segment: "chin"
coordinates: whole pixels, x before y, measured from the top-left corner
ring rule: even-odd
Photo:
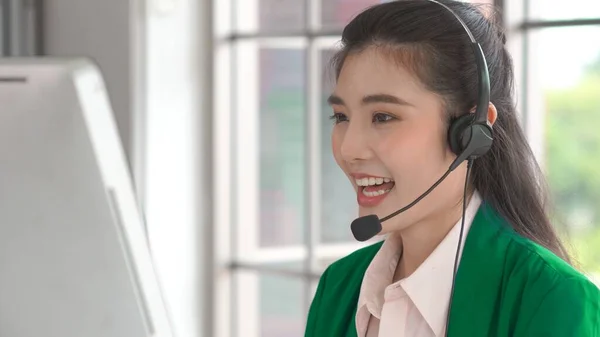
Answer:
[[[370,215],[374,214],[381,218],[387,215],[388,214],[383,214],[386,212],[380,211],[379,211],[375,208],[370,207],[368,208],[360,206],[359,207],[358,216],[361,217]]]

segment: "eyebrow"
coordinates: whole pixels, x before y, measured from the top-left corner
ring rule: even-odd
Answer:
[[[364,96],[361,103],[364,105],[376,103],[384,103],[400,105],[413,106],[414,105],[398,97],[392,95],[386,94],[375,94],[371,95]],[[328,105],[346,105],[342,98],[333,94],[327,99]]]

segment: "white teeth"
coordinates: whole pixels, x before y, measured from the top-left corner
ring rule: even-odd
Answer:
[[[366,177],[359,179],[355,179],[356,184],[359,186],[373,186],[380,185],[384,183],[394,182],[393,181],[393,180],[389,178],[383,178],[377,177],[379,178],[371,177]]]
[[[391,189],[380,190],[369,192],[364,189],[363,188],[362,192],[365,196],[369,197],[373,197],[377,196],[382,195],[391,191]]]

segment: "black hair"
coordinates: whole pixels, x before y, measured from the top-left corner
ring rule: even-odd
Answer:
[[[453,10],[466,24],[483,49],[488,65],[491,88],[491,101],[497,109],[498,115],[493,127],[494,133],[494,142],[489,152],[473,162],[471,185],[479,191],[483,199],[493,207],[514,229],[517,233],[545,247],[567,262],[571,262],[567,252],[549,219],[547,186],[545,180],[519,123],[514,100],[513,83],[514,77],[512,60],[504,45],[506,40],[504,33],[497,19],[497,12],[487,11],[487,15],[474,5],[457,1],[437,0]],[[337,79],[348,55],[360,52],[370,47],[375,47],[410,69],[428,89],[442,96],[447,115],[448,125],[456,118],[470,111],[476,105],[478,90],[477,69],[469,38],[462,26],[450,12],[438,4],[423,0],[399,0],[370,7],[353,19],[343,30],[341,50],[333,57],[333,64]]]

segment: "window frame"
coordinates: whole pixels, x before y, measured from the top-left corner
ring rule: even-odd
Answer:
[[[321,90],[319,53],[341,38],[341,30],[319,30],[320,0],[306,0],[306,29],[292,32],[236,32],[234,28],[237,17],[236,3],[243,2],[249,14],[243,18],[256,21],[244,23],[244,27],[257,27],[256,4],[259,0],[215,1],[217,13],[216,46],[215,59],[218,83],[215,92],[216,112],[220,117],[215,119],[216,137],[215,152],[219,158],[215,162],[218,181],[231,187],[217,193],[216,206],[216,228],[219,245],[218,264],[224,271],[217,282],[218,309],[214,317],[217,328],[215,336],[253,336],[252,332],[258,334],[260,317],[257,307],[258,295],[257,291],[258,275],[267,274],[304,279],[303,308],[306,316],[319,276],[317,262],[321,259],[335,259],[366,245],[365,243],[327,244],[319,242],[321,224],[320,193],[321,148],[320,101]],[[240,121],[234,118],[239,105],[259,107],[250,97],[243,98],[244,102],[237,101],[243,89],[236,73],[240,68],[236,61],[240,45],[248,42],[273,47],[289,46],[291,42],[305,49],[306,142],[305,195],[308,215],[304,224],[304,242],[300,245],[271,248],[259,248],[256,237],[258,230],[258,201],[259,187],[257,181],[244,183],[239,171],[241,163],[258,178],[258,142],[240,152],[241,147],[248,146],[248,139],[258,139],[255,132],[246,133],[249,125],[255,125],[259,119]],[[534,29],[586,25],[600,25],[600,19],[540,20],[528,20],[529,0],[493,0],[493,4],[500,10],[500,19],[507,35],[507,47],[513,58],[515,68],[518,109],[522,126],[538,160],[542,158],[544,141],[541,128],[543,113],[532,99],[532,84],[527,72],[529,61],[527,51],[529,45],[528,32]],[[303,261],[305,266],[301,271],[267,267],[264,263]],[[255,74],[244,74],[245,83],[257,83]],[[251,226],[247,225],[247,219],[254,219]],[[258,117],[258,111],[252,111],[251,116]],[[240,219],[245,219],[245,225],[240,227]]]

